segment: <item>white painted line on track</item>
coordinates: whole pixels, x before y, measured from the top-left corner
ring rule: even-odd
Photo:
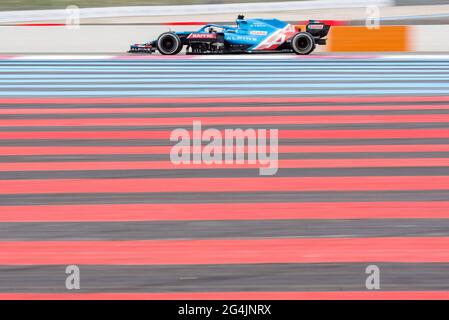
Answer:
[[[222,59],[231,60],[248,60],[271,59],[275,60],[280,59],[293,59],[297,57],[297,56],[292,54],[288,55],[284,54],[247,54],[233,55],[229,55],[225,54],[227,55],[202,55],[194,56],[195,59],[204,60],[224,60]]]
[[[102,55],[23,55],[19,56],[13,56],[9,58],[12,60],[72,60],[70,59],[77,60],[99,60],[114,59],[115,57],[116,56]]]
[[[79,60],[154,60],[158,61],[183,60],[268,60],[289,60],[293,59],[304,60],[324,60],[328,59],[343,60],[347,59],[364,60],[405,60],[449,60],[449,54],[382,54],[378,55],[374,54],[321,54],[305,56],[300,56],[293,54],[235,54],[213,55],[188,55],[164,56],[156,54],[152,55],[98,55],[92,54],[86,55],[82,54],[72,55],[57,54],[53,55],[27,54],[29,55],[0,55],[0,60]]]
[[[155,54],[153,55],[91,55],[93,54],[85,55],[81,54],[77,55],[46,55],[30,54],[28,55],[19,55],[15,56],[4,55],[0,56],[0,59],[21,60],[185,60],[183,59],[194,60],[258,60],[271,59],[275,60],[298,59],[310,60],[333,59],[371,59],[382,58],[382,56],[374,55],[321,55],[300,56],[293,54],[235,54],[213,55],[188,55],[164,56]]]
[[[384,59],[403,60],[405,59],[410,60],[448,60],[449,58],[449,54],[410,54],[406,55],[384,55],[380,57]]]

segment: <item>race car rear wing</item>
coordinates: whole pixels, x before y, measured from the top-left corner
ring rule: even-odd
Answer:
[[[326,24],[316,20],[309,20],[309,22],[306,27],[306,32],[310,33],[314,38],[323,38],[327,36],[330,29],[330,25],[326,25]]]

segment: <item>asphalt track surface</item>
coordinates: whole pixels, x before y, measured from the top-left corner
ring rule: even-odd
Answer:
[[[141,58],[105,60],[0,60],[0,298],[141,298],[145,299],[208,298],[239,299],[376,298],[449,298],[449,59],[415,59],[352,56],[281,59],[268,57],[259,58],[181,59]],[[204,129],[279,129],[279,169],[275,176],[259,176],[259,165],[243,164],[221,165],[175,165],[170,162],[170,133],[178,127],[191,131],[193,120],[200,120]],[[81,290],[75,292],[65,289],[66,265],[79,265],[81,272]],[[381,291],[366,291],[366,266],[374,264],[380,268]]]

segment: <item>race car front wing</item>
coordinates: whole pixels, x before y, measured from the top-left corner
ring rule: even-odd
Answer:
[[[156,49],[152,44],[148,43],[144,44],[135,44],[130,46],[130,51],[129,49],[128,53],[144,53],[151,54],[155,52],[156,50]]]

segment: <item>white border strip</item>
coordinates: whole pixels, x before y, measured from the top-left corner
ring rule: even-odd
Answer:
[[[92,59],[99,60],[105,60],[112,59],[116,58],[116,56],[108,55],[21,55],[17,56],[12,56],[8,59],[17,60],[88,60]]]
[[[6,55],[0,56],[0,60],[8,59],[9,60],[43,60],[47,61],[68,60],[140,60],[140,59],[157,61],[160,60],[205,60],[254,60],[267,59],[272,60],[276,59],[280,60],[291,59],[308,60],[339,59],[366,59],[389,58],[393,56],[377,55],[370,54],[364,55],[345,54],[335,55],[324,54],[305,56],[300,56],[293,54],[250,54],[244,55],[240,54],[234,55],[180,55],[174,56],[152,55],[79,55],[12,55],[10,56]],[[430,58],[427,54],[424,58]],[[413,57],[420,57],[419,54]]]
[[[235,55],[181,55],[173,56],[151,55],[70,55],[0,55],[0,60],[8,59],[9,60],[72,60],[137,60],[141,59],[150,60],[187,60],[191,59],[200,60],[235,60],[286,59],[313,60],[336,59],[377,59],[400,60],[404,59],[409,60],[449,60],[449,54],[396,54],[392,55],[384,54],[349,54],[320,54],[305,56],[300,56],[293,54],[251,54],[243,55],[239,54]]]
[[[204,14],[231,13],[264,12],[286,11],[297,10],[324,9],[363,7],[367,6],[367,0],[315,0],[311,1],[287,1],[281,2],[247,3],[225,4],[199,5],[167,6],[141,6],[98,8],[86,8],[80,9],[80,18],[126,17],[133,16],[158,16]],[[18,11],[0,12],[0,23],[37,21],[50,20],[66,20],[67,16],[74,13],[64,10],[26,10],[24,11]],[[394,5],[394,0],[370,0],[368,5],[385,6],[390,6]]]

